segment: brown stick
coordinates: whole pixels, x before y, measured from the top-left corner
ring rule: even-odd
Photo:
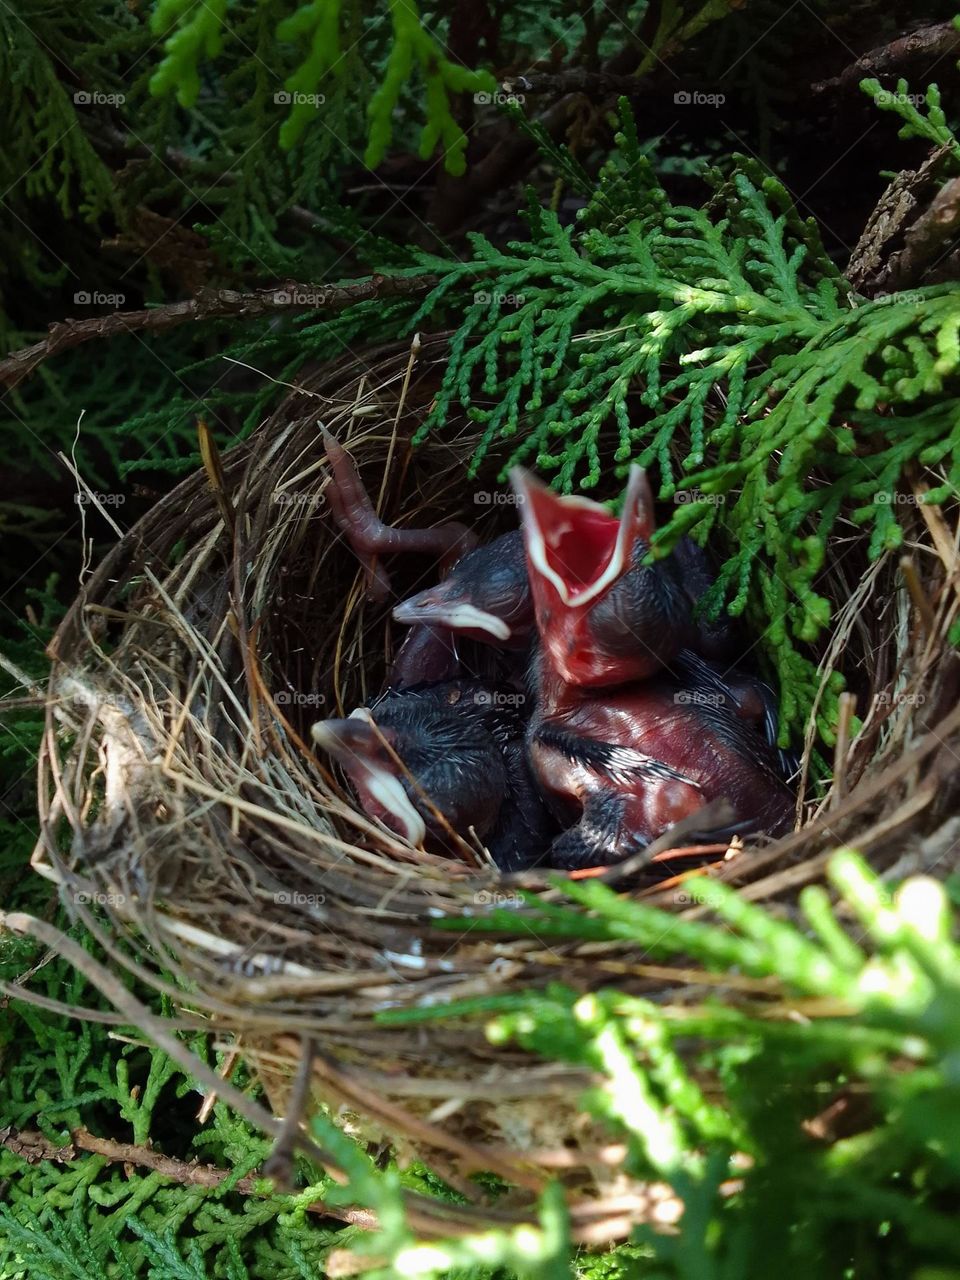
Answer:
[[[43,360],[94,339],[139,331],[162,331],[186,323],[231,316],[243,319],[257,318],[272,312],[292,312],[321,307],[329,311],[338,311],[356,302],[388,297],[415,297],[427,292],[436,284],[436,276],[429,274],[406,277],[391,277],[375,274],[367,279],[324,285],[315,285],[286,281],[247,294],[228,289],[203,289],[193,298],[140,311],[121,312],[85,319],[69,319],[51,324],[47,338],[14,352],[0,362],[0,383],[13,388],[33,372]]]
[[[501,88],[507,94],[531,94],[560,96],[570,93],[581,93],[593,99],[602,99],[615,94],[628,96],[651,92],[650,86],[636,75],[572,67],[558,72],[532,71],[525,75],[513,75],[502,79]]]
[[[834,755],[834,788],[831,807],[835,809],[846,793],[847,787],[846,769],[848,752],[850,747],[850,728],[856,705],[856,696],[849,692],[843,692],[838,699],[838,721]]]
[[[866,52],[837,76],[812,86],[814,92],[819,93],[829,89],[856,89],[861,79],[899,72],[905,64],[920,64],[921,69],[944,57],[960,50],[960,33],[950,21],[918,29]]]
[[[111,1162],[133,1165],[154,1171],[184,1186],[216,1188],[230,1176],[231,1171],[210,1165],[184,1162],[162,1154],[146,1146],[118,1142],[96,1136],[82,1127],[71,1131],[71,1141],[63,1146],[58,1146],[38,1131],[17,1129],[10,1126],[0,1129],[0,1144],[31,1164],[47,1161],[70,1163],[83,1151],[102,1156]],[[320,1200],[307,1205],[308,1211],[372,1230],[379,1226],[375,1214],[365,1209],[328,1205]],[[244,1195],[262,1194],[257,1185],[264,1178],[254,1174],[239,1179],[230,1189]]]
[[[929,636],[934,633],[936,622],[934,608],[921,581],[913,558],[909,555],[905,555],[900,558],[899,567],[905,585],[919,616],[925,633]]]

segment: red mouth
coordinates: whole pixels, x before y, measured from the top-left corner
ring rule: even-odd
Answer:
[[[652,497],[643,469],[632,467],[621,514],[618,519],[597,503],[585,498],[559,496],[519,468],[512,473],[512,481],[520,499],[526,546],[532,577],[540,577],[551,583],[563,604],[570,608],[581,607],[600,597],[630,566],[636,542],[648,539],[653,530]]]

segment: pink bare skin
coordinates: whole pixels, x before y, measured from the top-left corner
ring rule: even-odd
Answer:
[[[537,706],[526,736],[535,776],[566,831],[551,846],[551,864],[569,870],[622,861],[716,799],[728,801],[734,816],[730,831],[781,830],[789,820],[794,800],[779,774],[777,753],[758,730],[765,706],[748,682],[723,683],[722,678],[696,655],[684,656],[695,632],[691,599],[668,564],[642,566],[653,529],[652,502],[643,472],[632,470],[620,519],[588,500],[559,498],[524,473],[514,474],[514,486],[521,497],[526,551],[540,644],[535,666]]]

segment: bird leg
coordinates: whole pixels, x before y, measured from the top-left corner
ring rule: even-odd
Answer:
[[[359,475],[353,458],[326,429],[322,428],[325,451],[332,470],[332,479],[325,492],[334,521],[343,532],[366,572],[370,598],[381,602],[388,597],[390,590],[389,578],[376,559],[383,553],[414,552],[437,555],[441,561],[441,573],[445,573],[462,555],[477,544],[477,536],[461,522],[450,522],[427,529],[399,528],[383,523],[376,511]]]

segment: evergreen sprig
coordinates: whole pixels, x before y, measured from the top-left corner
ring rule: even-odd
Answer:
[[[494,445],[513,443],[503,468],[533,461],[563,491],[592,488],[612,470],[622,476],[631,462],[659,468],[660,498],[676,502],[675,515],[654,541],[662,553],[688,532],[704,543],[718,525],[731,549],[705,606],[750,616],[776,668],[781,688],[783,741],[802,727],[820,680],[803,647],[819,638],[830,619],[830,602],[815,588],[840,511],[870,529],[869,556],[897,547],[904,537],[896,495],[907,464],[916,459],[942,476],[927,502],[956,495],[960,477],[959,388],[960,291],[950,284],[870,301],[855,296],[823,249],[817,227],[799,215],[782,183],[742,158],[730,177],[708,173],[712,196],[701,209],[671,203],[639,148],[625,102],[618,163],[609,165],[576,226],[563,226],[555,214],[530,204],[529,239],[500,248],[475,235],[472,256],[463,262],[423,261],[441,280],[409,324],[414,329],[442,311],[460,316],[443,384],[417,439],[439,429],[457,405],[484,427],[471,467],[474,474]],[[839,678],[832,678],[819,720],[820,733],[830,742]]]
[[[876,78],[866,78],[860,82],[860,87],[873,101],[878,108],[898,115],[902,121],[898,136],[903,139],[918,138],[925,140],[936,147],[946,147],[950,149],[954,162],[960,160],[960,145],[942,107],[939,87],[935,84],[929,85],[925,94],[912,93],[906,79],[900,78],[895,91],[884,88]]]
[[[396,1170],[381,1171],[363,1149],[345,1134],[322,1112],[313,1121],[313,1131],[326,1150],[335,1156],[348,1178],[344,1185],[330,1188],[325,1195],[330,1203],[363,1204],[376,1211],[381,1230],[353,1243],[357,1257],[387,1258],[388,1265],[363,1272],[372,1280],[428,1280],[464,1271],[487,1275],[506,1267],[508,1274],[531,1280],[568,1280],[571,1275],[569,1225],[563,1192],[553,1183],[544,1192],[538,1212],[539,1224],[507,1230],[493,1229],[477,1234],[428,1241],[418,1240],[409,1224],[401,1193],[401,1178]]]
[[[16,12],[9,7],[0,11],[0,80],[4,87],[4,107],[9,119],[29,122],[28,132],[10,131],[0,159],[0,178],[5,196],[21,188],[28,199],[52,197],[64,219],[79,215],[88,219],[115,208],[115,197],[108,169],[79,125],[78,114],[89,107],[91,92],[82,88],[71,89],[58,77],[59,64],[50,57],[51,48],[57,49],[60,60],[73,59],[82,71],[91,56],[83,41],[102,41],[122,45],[130,28],[129,19],[120,22],[119,31],[98,5],[89,2],[59,23],[48,7],[37,0],[29,0]],[[112,78],[104,78],[96,87],[102,94],[119,87]],[[28,254],[35,254],[29,237],[19,243]]]
[[[164,1280],[255,1280],[266,1273],[280,1280],[299,1280],[316,1274],[322,1258],[339,1233],[305,1212],[305,1206],[326,1194],[327,1178],[296,1195],[274,1194],[265,1182],[261,1194],[237,1196],[236,1183],[255,1172],[269,1152],[269,1142],[219,1103],[204,1126],[197,1126],[198,1093],[163,1053],[139,1042],[134,1028],[115,1036],[110,1027],[87,1023],[67,1025],[64,1019],[17,1001],[6,1013],[0,1047],[4,1055],[0,1100],[5,1126],[39,1130],[52,1144],[69,1148],[71,1131],[82,1128],[103,1135],[179,1158],[185,1166],[198,1158],[230,1171],[217,1188],[181,1182],[161,1173],[111,1162],[104,1155],[66,1151],[63,1164],[49,1160],[29,1163],[7,1147],[0,1148],[0,1175],[8,1189],[0,1209],[0,1274],[33,1280],[160,1277]],[[0,973],[6,979],[33,967],[32,987],[57,1000],[84,1005],[92,996],[83,979],[58,961],[48,963],[33,944],[4,942],[0,952]],[[191,1046],[208,1061],[211,1056],[204,1037],[197,1036]],[[235,1068],[235,1077],[249,1085],[244,1068]]]
[[[709,878],[686,881],[679,899],[702,906],[713,919],[687,920],[593,884],[557,880],[571,904],[547,904],[530,893],[526,907],[435,921],[441,929],[532,935],[542,942],[626,942],[650,956],[766,980],[754,995],[661,1003],[608,988],[582,995],[560,984],[523,995],[471,999],[378,1015],[384,1024],[486,1016],[489,1037],[496,1045],[514,1041],[543,1057],[589,1067],[598,1081],[583,1098],[585,1108],[628,1140],[630,1172],[669,1180],[687,1205],[678,1234],[684,1248],[651,1233],[639,1232],[671,1277],[763,1275],[763,1258],[772,1255],[838,1277],[850,1261],[848,1232],[884,1226],[888,1248],[907,1248],[912,1259],[929,1249],[944,1263],[960,1264],[960,1243],[950,1225],[950,1189],[960,1185],[956,1117],[959,1100],[955,1065],[960,1048],[960,948],[946,890],[932,879],[916,876],[892,891],[854,851],[836,852],[827,872],[840,901],[834,907],[824,887],[808,887],[801,896],[802,919],[793,924]],[[838,1097],[856,1099],[868,1089],[872,1106],[852,1135],[818,1143],[804,1129]],[[721,1214],[719,1188],[737,1151],[743,1185],[740,1197]]]
[[[401,94],[417,70],[423,82],[426,117],[420,140],[421,156],[428,158],[440,142],[446,166],[452,174],[464,172],[467,138],[454,116],[449,97],[463,93],[492,94],[497,84],[489,70],[467,68],[446,55],[441,41],[428,30],[416,0],[386,0],[392,28],[392,41],[380,84],[368,105],[369,134],[365,160],[373,168],[381,162],[393,135],[393,116]],[[278,136],[282,146],[289,149],[297,143],[325,99],[324,88],[353,74],[361,58],[356,46],[366,43],[361,7],[353,0],[308,0],[276,25],[276,41],[294,46],[301,58],[274,100],[291,108]],[[155,33],[166,35],[164,54],[150,81],[151,92],[160,95],[175,92],[180,105],[194,107],[201,91],[201,67],[219,55],[228,34],[228,0],[198,5],[191,0],[160,0],[150,22]],[[345,47],[340,30],[350,28],[354,36]]]
[[[382,161],[393,134],[393,114],[403,87],[417,66],[424,81],[427,116],[420,142],[420,158],[429,159],[438,142],[442,143],[447,171],[459,175],[465,171],[467,138],[451,112],[450,95],[460,93],[493,94],[497,82],[489,71],[466,68],[447,57],[436,39],[424,26],[415,0],[388,0],[394,35],[394,41],[381,85],[370,101],[368,112],[370,131],[365,161],[372,169]]]
[[[229,0],[214,0],[197,5],[191,0],[160,0],[151,16],[151,27],[155,34],[166,34],[164,57],[151,78],[151,90],[158,95],[174,90],[180,106],[191,107],[195,105],[201,89],[200,63],[215,57],[222,50],[224,27]]]

